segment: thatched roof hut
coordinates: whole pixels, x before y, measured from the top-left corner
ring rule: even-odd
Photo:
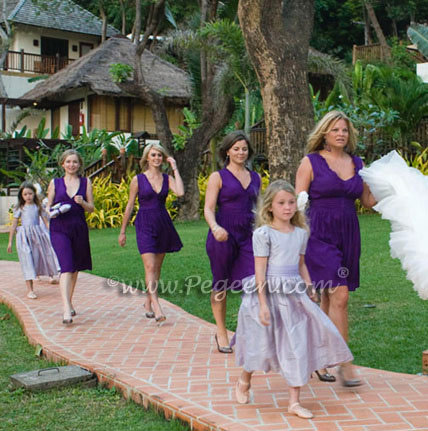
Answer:
[[[86,89],[95,94],[116,97],[136,97],[136,95],[126,93],[113,82],[109,69],[112,64],[119,63],[133,66],[136,47],[129,39],[122,37],[112,37],[96,48],[39,84],[33,89],[22,96],[22,98],[40,101],[59,101],[69,99],[70,93],[78,89]],[[188,74],[177,67],[146,50],[142,57],[142,68],[147,85],[164,96],[167,102],[177,105],[183,105],[188,104],[191,94],[191,86]]]

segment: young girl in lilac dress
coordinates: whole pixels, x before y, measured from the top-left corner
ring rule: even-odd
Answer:
[[[296,191],[299,193],[303,191],[309,194],[309,207],[308,214],[311,233],[307,248],[306,261],[311,278],[316,288],[321,291],[321,307],[337,327],[345,340],[348,340],[348,320],[347,305],[350,291],[354,291],[359,285],[360,230],[354,200],[359,199],[364,207],[373,207],[375,201],[368,187],[362,180],[358,173],[363,166],[362,160],[353,154],[356,148],[357,132],[347,116],[339,111],[331,111],[324,116],[315,127],[308,139],[307,151],[308,155],[302,160],[296,175]],[[344,386],[358,386],[362,382],[355,378],[352,363],[342,365],[339,371]],[[317,374],[320,380],[330,382],[336,378],[325,370],[320,370]]]
[[[42,275],[52,277],[58,275],[58,262],[54,251],[52,248],[48,232],[40,224],[40,217],[48,227],[48,215],[43,210],[39,201],[34,185],[29,182],[24,182],[20,187],[18,194],[18,202],[13,213],[13,222],[10,230],[9,241],[7,249],[8,253],[12,253],[12,244],[13,236],[16,231],[16,246],[23,273],[27,288],[27,297],[31,299],[38,298],[33,289],[33,280]],[[20,219],[22,225],[17,227]]]
[[[72,323],[72,318],[77,314],[73,305],[73,296],[79,271],[92,269],[88,228],[85,218],[85,212],[93,212],[94,207],[91,181],[82,176],[83,166],[82,158],[77,151],[71,149],[63,152],[59,160],[59,164],[64,170],[64,177],[56,178],[51,181],[48,188],[48,211],[53,206],[59,206],[59,210],[55,211],[56,215],[50,222],[50,234],[52,244],[58,258],[61,270],[60,281],[60,288],[63,305],[63,325]],[[61,208],[67,208],[67,212],[62,213]]]
[[[249,141],[243,131],[236,131],[227,135],[222,142],[219,152],[220,157],[225,164],[224,168],[211,174],[209,178],[206,192],[204,212],[205,218],[210,228],[206,243],[206,248],[210,263],[213,276],[213,288],[211,296],[211,305],[217,328],[217,332],[215,338],[218,350],[222,353],[231,353],[225,321],[226,315],[226,292],[230,289],[238,291],[242,288],[242,279],[254,273],[254,260],[251,240],[254,218],[253,210],[256,204],[261,182],[260,177],[257,173],[248,169],[246,165],[253,152]]]
[[[161,271],[162,264],[166,253],[179,251],[182,247],[181,241],[174,227],[165,205],[169,190],[171,190],[179,197],[184,195],[184,186],[175,161],[160,144],[148,144],[144,150],[140,165],[143,172],[131,179],[129,199],[123,218],[122,226],[118,241],[120,246],[126,246],[126,228],[131,216],[137,195],[140,207],[135,222],[138,250],[141,255],[144,267],[147,292],[147,298],[145,304],[145,314],[147,318],[153,318],[159,323],[166,320],[160,305],[157,292]],[[169,176],[161,171],[162,166],[165,162],[169,163],[173,172],[174,176]]]
[[[235,387],[236,400],[243,404],[249,402],[249,390],[253,371],[260,370],[267,372],[271,370],[279,371],[289,386],[288,412],[306,419],[313,418],[313,413],[301,406],[299,399],[301,386],[306,384],[314,370],[352,360],[352,355],[338,330],[326,315],[308,296],[307,290],[312,288],[309,274],[305,264],[305,253],[308,235],[304,214],[297,210],[297,200],[293,187],[285,180],[277,180],[268,186],[258,205],[256,227],[252,238],[255,260],[255,274],[243,280],[243,297],[239,312],[236,334],[236,364],[244,367]]]

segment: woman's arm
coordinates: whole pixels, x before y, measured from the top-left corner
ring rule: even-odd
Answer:
[[[54,179],[52,179],[49,184],[47,193],[48,201],[46,207],[46,212],[49,213],[51,207],[54,201],[55,197],[55,186]]]
[[[169,189],[171,189],[177,197],[180,197],[184,195],[184,185],[176,164],[176,160],[171,157],[167,157],[167,162],[170,164],[173,171],[174,176],[169,176]]]
[[[255,257],[255,280],[258,293],[259,305],[259,318],[261,323],[265,326],[269,326],[270,322],[270,312],[267,303],[266,289],[267,285],[266,280],[266,273],[268,257]]]
[[[300,255],[299,262],[299,272],[306,285],[306,291],[310,298],[315,302],[319,302],[319,298],[313,285],[312,282],[310,275],[305,262],[305,255]]]
[[[313,172],[311,163],[308,157],[304,157],[301,162],[296,173],[296,183],[295,187],[296,195],[302,191],[308,192],[311,183],[313,179]]]
[[[123,217],[122,225],[118,240],[120,246],[125,246],[126,242],[126,228],[130,219],[132,211],[134,207],[136,197],[138,193],[138,181],[137,176],[134,176],[130,184],[130,189],[128,202]]]
[[[363,183],[363,192],[360,198],[360,201],[362,205],[366,208],[372,208],[377,202],[373,195],[372,194],[369,187],[366,183]]]
[[[12,247],[13,237],[16,231],[16,230],[18,223],[19,218],[13,218],[12,224],[10,228],[9,236],[9,240],[7,250],[8,253],[12,253]]]
[[[210,228],[213,235],[216,240],[222,242],[228,240],[228,232],[223,228],[217,224],[215,216],[215,211],[217,203],[218,196],[221,186],[221,178],[219,172],[214,172],[209,177],[207,186],[205,199],[204,214],[206,221]]]
[[[88,177],[87,181],[86,200],[84,200],[83,196],[79,195],[74,196],[74,201],[83,207],[83,208],[86,212],[90,213],[94,211],[94,206],[93,197],[92,184],[89,178]]]

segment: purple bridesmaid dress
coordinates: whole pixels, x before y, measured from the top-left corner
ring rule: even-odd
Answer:
[[[363,166],[362,161],[358,156],[352,156],[356,174],[348,180],[342,180],[328,165],[326,160],[318,153],[312,153],[307,155],[311,163],[313,171],[313,178],[309,190],[310,205],[308,211],[308,215],[311,234],[308,242],[305,260],[312,280],[316,288],[325,288],[346,285],[351,292],[359,286],[360,231],[355,205],[355,200],[360,197],[363,191],[363,180],[357,173]]]
[[[158,194],[153,189],[145,174],[137,174],[139,209],[135,222],[138,249],[140,254],[149,253],[157,253],[176,252],[180,250],[183,246],[165,206],[166,199],[168,195],[169,187],[169,179],[167,174],[163,174],[163,179],[162,188]]]
[[[256,173],[250,170],[251,180],[249,185],[245,190],[241,183],[228,169],[218,170],[223,184],[218,194],[216,220],[217,224],[228,231],[228,241],[222,242],[217,241],[209,230],[206,245],[206,250],[210,261],[213,278],[213,290],[222,290],[227,289],[238,290],[242,288],[241,279],[254,274],[254,260],[252,244],[252,234],[254,218],[254,209],[260,187],[260,176]]]
[[[91,259],[88,228],[83,207],[74,201],[74,196],[80,195],[86,200],[87,182],[87,178],[80,176],[80,184],[78,190],[72,198],[67,193],[64,178],[54,178],[55,192],[55,196],[53,204],[61,203],[71,205],[71,209],[67,212],[56,217],[50,220],[50,232],[51,242],[59,261],[61,273],[72,272],[92,269],[92,263]]]

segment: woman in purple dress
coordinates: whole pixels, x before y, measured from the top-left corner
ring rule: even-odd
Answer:
[[[209,178],[206,193],[204,212],[205,218],[210,228],[207,239],[206,248],[210,261],[213,278],[213,290],[211,296],[211,305],[217,328],[216,341],[218,350],[222,353],[231,353],[225,321],[226,311],[226,291],[230,289],[235,290],[242,290],[241,279],[254,274],[254,260],[252,244],[252,234],[254,218],[253,210],[255,206],[261,182],[260,177],[256,172],[247,169],[246,164],[253,152],[248,139],[243,131],[236,131],[229,134],[224,138],[219,151],[220,158],[225,162],[225,167],[219,171],[213,172]]]
[[[322,118],[309,136],[307,148],[308,155],[302,160],[296,175],[296,192],[308,192],[310,203],[308,214],[311,234],[308,242],[305,260],[315,288],[321,290],[321,308],[330,318],[339,330],[344,339],[348,341],[348,315],[347,308],[349,292],[355,290],[359,284],[360,230],[354,202],[358,198],[365,207],[372,207],[375,203],[368,187],[357,173],[363,166],[362,160],[353,154],[356,148],[357,132],[347,116],[339,111],[331,111]],[[345,386],[358,386],[362,382],[355,378],[351,363],[345,363],[339,369],[342,382]],[[321,381],[335,381],[335,377],[327,373],[327,370],[320,370],[316,373]]]
[[[166,253],[179,251],[182,247],[181,241],[174,227],[170,217],[165,207],[165,202],[170,189],[179,197],[184,195],[184,186],[175,161],[172,157],[169,157],[165,149],[160,144],[150,144],[145,148],[140,164],[143,173],[135,176],[131,181],[129,198],[123,218],[122,226],[118,241],[120,246],[126,246],[126,228],[132,213],[137,195],[138,195],[139,207],[135,223],[138,249],[141,255],[144,267],[147,292],[147,299],[145,303],[145,314],[147,318],[155,318],[156,322],[163,322],[166,318],[162,311],[158,298],[157,292],[162,264]],[[164,162],[169,163],[175,176],[170,176],[160,171]]]
[[[56,178],[51,181],[48,188],[48,199],[47,210],[54,205],[60,204],[67,208],[67,212],[61,213],[61,205],[57,216],[50,221],[50,232],[51,242],[57,256],[61,270],[60,281],[60,288],[63,304],[63,324],[72,324],[72,317],[76,315],[72,302],[75,287],[79,271],[92,269],[88,229],[85,218],[85,211],[90,212],[94,210],[92,187],[90,180],[81,176],[83,168],[82,158],[77,151],[71,149],[63,152],[59,160],[59,165],[64,169],[65,175],[61,178]]]

